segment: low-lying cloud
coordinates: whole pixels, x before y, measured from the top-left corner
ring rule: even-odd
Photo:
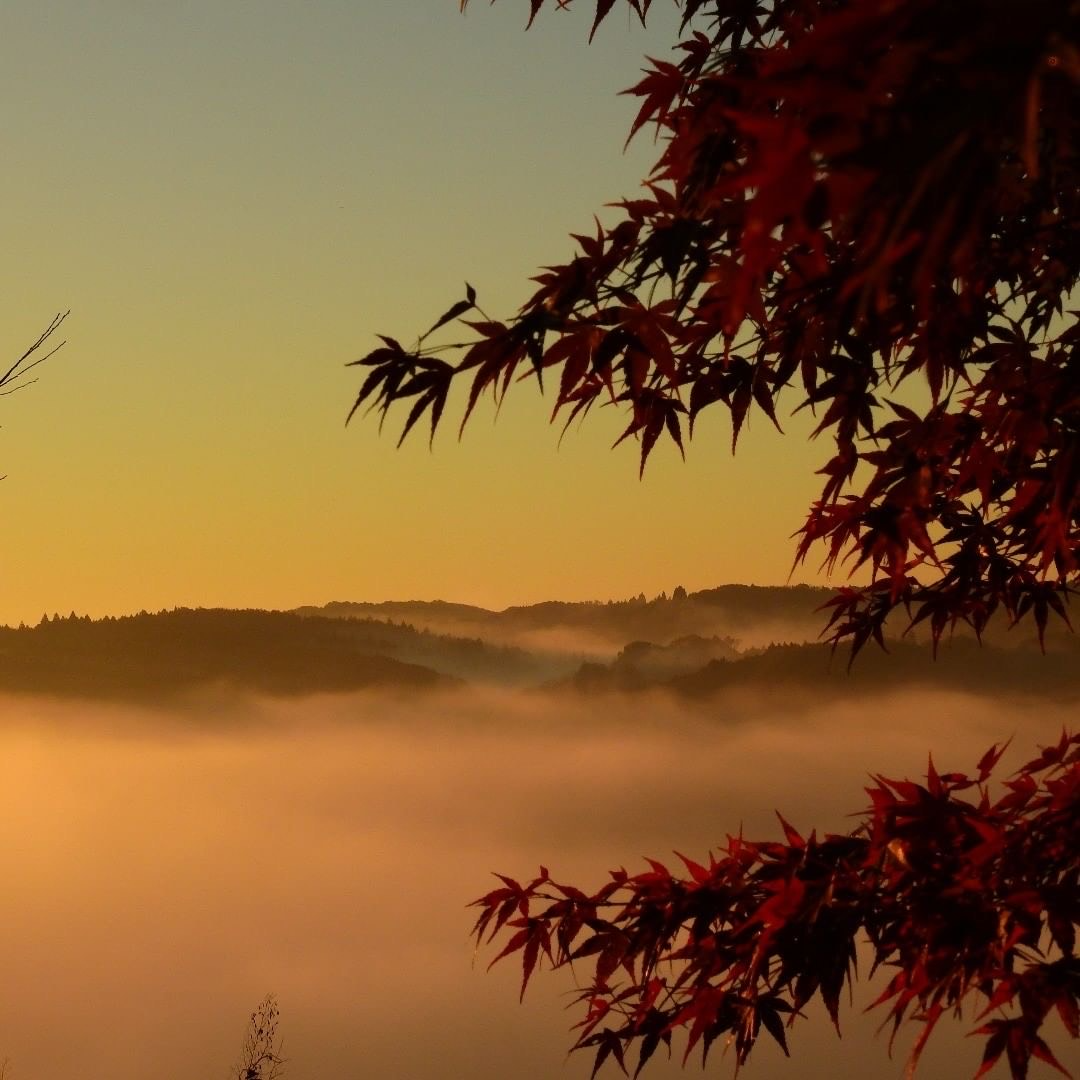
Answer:
[[[517,968],[504,964],[484,976],[491,950],[473,968],[467,902],[490,887],[492,870],[528,876],[542,860],[556,876],[583,886],[601,883],[607,868],[678,850],[700,857],[741,826],[750,837],[778,836],[774,808],[800,827],[848,831],[866,801],[867,772],[921,776],[931,749],[938,769],[967,771],[990,744],[1014,735],[1013,765],[1074,722],[1074,710],[1051,705],[1023,710],[970,695],[912,694],[786,709],[782,699],[742,693],[692,710],[669,699],[461,691],[422,697],[365,694],[297,700],[211,697],[182,711],[10,698],[0,701],[0,860],[4,977],[0,982],[0,1060],[10,1058],[9,1080],[144,1080],[148,1076],[224,1078],[238,1051],[247,1015],[268,990],[280,1000],[288,1078],[544,1080],[586,1077],[591,1063],[579,1055],[564,1061],[573,1014],[563,1012],[566,979],[541,976],[519,1007]],[[890,1063],[874,1020],[850,1010],[841,1042],[818,1016],[794,1030],[792,1061],[762,1045],[742,1075],[750,1080],[901,1074],[902,1058]],[[931,1080],[973,1073],[978,1047],[956,1036],[935,1037],[920,1075]],[[643,1074],[663,1078],[679,1075],[678,1057]]]

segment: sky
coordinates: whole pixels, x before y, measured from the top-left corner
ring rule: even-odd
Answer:
[[[801,416],[783,438],[759,421],[744,434],[733,460],[727,416],[704,414],[684,464],[671,446],[660,446],[639,482],[636,445],[609,449],[622,428],[614,410],[602,410],[559,443],[546,400],[530,384],[515,388],[499,414],[482,406],[459,443],[452,414],[430,450],[422,437],[397,450],[393,418],[381,437],[372,419],[343,425],[360,380],[346,364],[374,347],[378,331],[411,340],[472,283],[489,314],[506,317],[528,298],[537,268],[572,256],[569,233],[587,231],[604,203],[634,193],[657,153],[647,133],[622,152],[636,102],[616,92],[636,82],[645,54],[663,57],[676,38],[677,10],[660,3],[647,31],[615,13],[589,46],[590,4],[544,14],[526,35],[524,0],[476,1],[463,16],[454,0],[6,0],[0,12],[0,112],[6,167],[0,177],[0,356],[13,360],[58,311],[70,310],[63,349],[41,368],[37,385],[0,401],[0,499],[6,528],[0,623],[36,622],[43,613],[115,614],[180,606],[285,607],[336,600],[446,599],[498,607],[547,599],[615,598],[730,582],[784,583],[827,446],[809,443]],[[792,581],[823,581],[815,563],[797,571]]]

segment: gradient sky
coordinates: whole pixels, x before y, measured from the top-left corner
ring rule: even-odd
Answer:
[[[3,400],[0,456],[7,567],[0,595],[0,622],[36,621],[45,612],[104,614],[177,606],[289,606],[339,599],[444,598],[498,607],[550,598],[609,598],[732,582],[783,583],[826,446],[806,443],[806,424],[792,424],[786,439],[755,423],[732,460],[727,417],[705,414],[685,465],[669,446],[660,447],[640,483],[634,444],[609,452],[621,418],[604,410],[561,443],[546,421],[551,404],[521,385],[498,416],[482,408],[459,444],[453,416],[430,453],[422,437],[400,449],[371,422],[342,425],[359,380],[343,364],[373,348],[375,331],[411,339],[472,282],[489,314],[508,315],[527,297],[536,268],[571,256],[570,231],[586,231],[602,203],[633,192],[656,152],[647,135],[621,153],[635,102],[615,92],[635,82],[645,52],[662,57],[675,36],[677,13],[661,3],[648,32],[615,15],[589,47],[587,10],[548,13],[525,35],[525,0],[475,1],[464,18],[452,0],[5,0],[0,16],[4,151],[0,347],[13,360],[58,310],[71,309],[64,346],[31,390]],[[794,580],[820,580],[814,566]]]

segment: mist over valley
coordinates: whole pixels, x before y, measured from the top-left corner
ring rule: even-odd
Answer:
[[[569,977],[540,974],[519,1006],[520,970],[512,961],[484,972],[495,951],[473,952],[469,903],[492,885],[492,870],[528,877],[541,862],[560,880],[596,887],[611,867],[639,868],[644,855],[674,862],[674,849],[699,858],[734,834],[778,839],[777,809],[799,828],[846,832],[855,827],[870,772],[919,777],[932,747],[938,770],[969,770],[991,743],[1014,738],[1006,763],[1014,767],[1073,723],[1080,689],[1073,638],[1053,637],[1044,656],[1022,626],[983,648],[958,640],[934,663],[925,644],[896,642],[882,661],[868,648],[847,675],[847,657],[809,640],[821,626],[821,590],[732,590],[612,604],[554,604],[497,612],[444,604],[342,605],[291,612],[175,611],[110,620],[52,619],[34,628],[0,630],[0,816],[6,975],[0,984],[0,1059],[8,1057],[10,1080],[141,1080],[148,1076],[227,1077],[252,1008],[270,991],[279,1001],[286,1077],[584,1079],[592,1062],[570,1046]],[[881,983],[858,983],[839,1040],[818,1006],[790,1032],[791,1060],[763,1040],[741,1074],[751,1080],[899,1075],[915,1029],[902,1028],[892,1062],[874,1016],[859,1015]],[[919,1070],[925,1080],[947,1080],[974,1072],[973,1019],[937,1032]],[[656,1058],[642,1075],[668,1080],[683,1073],[678,1039],[672,1063]],[[717,1045],[709,1074],[732,1074]]]
[[[447,602],[332,603],[290,611],[179,609],[94,620],[86,616],[44,616],[36,626],[0,627],[0,690],[116,700],[158,701],[216,691],[295,695],[379,689],[422,692],[469,685],[586,693],[661,691],[687,700],[704,699],[725,690],[790,684],[850,695],[870,688],[923,686],[1071,697],[1080,694],[1080,647],[1070,631],[1052,623],[1041,645],[1031,618],[1015,627],[992,622],[981,643],[962,627],[942,641],[936,659],[922,627],[887,640],[887,653],[871,643],[852,666],[847,650],[836,652],[820,641],[828,589],[731,585],[689,594],[680,588],[656,597],[592,603],[550,602],[498,611]]]

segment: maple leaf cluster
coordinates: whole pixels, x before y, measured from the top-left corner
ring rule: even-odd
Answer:
[[[366,403],[384,416],[397,402],[409,403],[402,438],[426,415],[434,435],[455,380],[469,384],[462,426],[486,391],[498,398],[521,376],[557,376],[554,414],[573,421],[601,401],[618,403],[629,420],[622,437],[639,439],[642,468],[661,437],[682,446],[702,410],[721,405],[731,417],[732,447],[755,410],[780,428],[783,403],[812,410],[833,451],[821,469],[824,484],[799,533],[796,563],[821,550],[826,566],[868,567],[870,585],[839,593],[827,632],[859,649],[898,607],[913,621],[927,620],[935,640],[961,620],[980,632],[995,611],[1034,616],[1041,634],[1050,614],[1062,615],[1080,574],[1080,331],[1070,303],[1080,269],[1077,0],[815,0],[682,0],[682,36],[672,60],[653,60],[630,94],[641,100],[630,134],[653,126],[661,153],[639,197],[618,202],[619,220],[579,237],[576,257],[539,274],[536,291],[514,318],[500,322],[481,313],[472,289],[409,349],[392,336],[355,363],[368,369],[350,415]],[[438,345],[430,335],[459,319],[476,335],[469,342]],[[593,33],[613,8],[615,0],[597,0]],[[644,23],[652,0],[626,0]],[[530,23],[546,5],[530,0]]]
[[[612,871],[608,882],[592,895],[553,880],[545,867],[527,885],[498,874],[504,884],[475,902],[481,910],[473,931],[479,943],[504,933],[509,938],[495,960],[519,954],[523,969],[522,995],[539,962],[591,973],[577,995],[585,1010],[575,1049],[595,1049],[593,1075],[610,1057],[626,1072],[636,1046],[635,1077],[663,1043],[670,1054],[674,1033],[685,1032],[684,1064],[700,1043],[703,1062],[716,1039],[733,1046],[737,1065],[745,1062],[763,1030],[788,1054],[787,1031],[814,997],[820,996],[838,1030],[841,992],[852,981],[859,939],[872,951],[873,967],[896,970],[873,1006],[886,1006],[894,1037],[905,1017],[923,1025],[908,1058],[909,1075],[942,1014],[972,1011],[985,1047],[976,1080],[1004,1056],[1014,1080],[1023,1080],[1033,1057],[1069,1076],[1039,1032],[1054,1011],[1074,1039],[1080,1035],[1080,960],[1076,953],[1076,928],[1080,920],[1080,735],[1063,736],[1004,782],[1004,793],[992,799],[988,784],[1005,746],[995,746],[980,759],[975,776],[936,773],[931,760],[925,784],[876,777],[862,825],[849,835],[802,836],[781,817],[786,842],[753,842],[734,836],[705,866],[681,855],[687,876],[678,876],[653,859],[645,872]]]
[[[433,438],[454,385],[467,386],[462,429],[485,393],[499,400],[523,377],[556,382],[553,416],[570,423],[602,402],[621,407],[644,466],[661,438],[682,449],[702,411],[717,406],[730,416],[733,447],[754,412],[779,428],[787,410],[810,409],[832,450],[820,470],[822,489],[797,536],[796,565],[821,550],[827,568],[867,569],[868,585],[838,590],[826,634],[858,652],[898,609],[938,640],[961,621],[980,633],[994,613],[1034,618],[1041,638],[1051,614],[1063,618],[1080,576],[1080,330],[1073,304],[1080,267],[1080,1],[1065,0],[682,0],[681,38],[671,60],[653,59],[629,94],[640,100],[629,136],[653,127],[660,155],[639,196],[617,202],[615,223],[576,237],[576,256],[539,274],[535,292],[514,317],[500,322],[483,313],[472,286],[408,349],[392,336],[354,363],[367,370],[349,416],[365,405],[384,418],[399,403],[407,404],[401,439],[426,417]],[[852,979],[859,940],[892,976],[878,1000],[895,1032],[906,1018],[923,1025],[908,1059],[912,1070],[941,1016],[974,1008],[985,1051],[976,1078],[1004,1057],[1015,1080],[1035,1058],[1065,1072],[1039,1032],[1054,1012],[1074,1039],[1080,1034],[1080,968],[1075,949],[1080,910],[1080,736],[1063,736],[991,796],[988,782],[1003,748],[989,750],[972,777],[929,769],[925,785],[877,777],[863,825],[847,836],[804,837],[783,821],[785,843],[732,838],[705,866],[684,857],[685,878],[656,861],[636,876],[620,870],[595,894],[553,881],[545,868],[527,885],[510,878],[478,901],[477,941],[507,936],[498,958],[520,955],[524,990],[537,964],[589,966],[577,1047],[595,1049],[594,1072],[609,1058],[625,1069],[634,1046],[639,1070],[683,1029],[686,1055],[722,1039],[745,1062],[763,1029],[787,1052],[787,1031],[817,995],[837,1023],[841,991]],[[466,342],[440,343],[440,330],[459,321],[472,332]],[[529,0],[529,23],[546,7],[570,8],[572,0]],[[616,3],[596,0],[593,35]],[[653,0],[626,0],[644,24]]]

